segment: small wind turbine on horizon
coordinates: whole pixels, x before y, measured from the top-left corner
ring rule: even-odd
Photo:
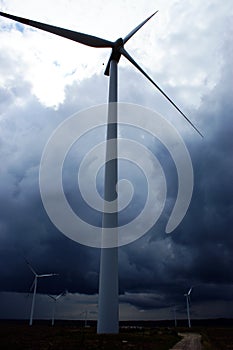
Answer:
[[[35,277],[31,286],[30,291],[33,289],[34,286],[33,295],[31,309],[29,325],[32,326],[33,322],[34,308],[35,304],[35,300],[37,288],[38,278],[42,278],[47,277],[57,276],[58,274],[53,273],[47,274],[37,274],[27,260],[26,262],[27,264],[30,269],[34,275]]]
[[[177,327],[177,321],[176,310],[176,306],[174,306],[172,310],[173,310],[174,320],[174,326]]]
[[[64,291],[58,295],[56,296],[48,294],[49,297],[54,301],[53,304],[52,317],[51,322],[52,326],[54,326],[55,314],[56,304],[57,302],[61,297],[66,295],[67,294],[67,290]]]
[[[87,320],[88,315],[88,311],[89,310],[85,309],[86,310],[81,313],[80,314],[80,315],[84,315],[84,327],[86,328],[90,327],[88,325],[88,318]]]
[[[193,287],[191,287],[187,293],[183,295],[186,297],[186,303],[187,313],[188,327],[191,328],[190,312],[190,297]]]
[[[110,76],[109,87],[108,110],[107,141],[112,140],[116,140],[116,142],[112,142],[110,146],[107,142],[106,155],[106,159],[113,159],[105,163],[104,197],[106,210],[107,202],[115,201],[115,213],[108,214],[105,209],[103,212],[102,225],[106,232],[106,228],[116,228],[114,239],[116,243],[115,248],[104,248],[104,240],[108,240],[107,236],[103,233],[102,241],[103,243],[101,251],[100,273],[99,282],[99,303],[97,333],[118,333],[119,329],[118,272],[118,258],[117,235],[118,220],[116,187],[118,179],[117,148],[117,112],[118,90],[117,70],[119,61],[122,55],[144,75],[163,95],[202,137],[200,132],[188,118],[167,95],[149,76],[135,61],[126,50],[124,46],[138,31],[141,27],[153,17],[159,11],[156,11],[141,23],[123,38],[119,38],[114,42],[90,35],[65,29],[24,18],[0,12],[1,16],[14,20],[19,22],[57,35],[94,48],[110,48],[112,51],[105,70],[105,75]]]

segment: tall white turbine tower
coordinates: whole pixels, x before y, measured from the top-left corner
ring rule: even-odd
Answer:
[[[51,323],[53,327],[54,325],[55,316],[56,304],[57,302],[61,297],[66,295],[67,294],[67,290],[64,291],[58,295],[56,296],[55,296],[48,294],[48,295],[53,301],[53,305],[52,314]]]
[[[190,312],[190,297],[192,290],[193,287],[191,287],[188,292],[189,293],[184,294],[184,295],[186,298],[186,303],[187,313],[188,327],[191,328]]]
[[[113,140],[110,146],[107,142],[106,159],[114,159],[105,163],[105,179],[104,190],[105,210],[109,202],[115,201],[115,214],[110,214],[104,211],[102,222],[103,231],[100,268],[99,289],[99,303],[97,333],[118,333],[119,326],[118,281],[118,266],[117,229],[118,225],[117,200],[116,186],[118,178],[117,163],[117,103],[118,99],[117,94],[118,89],[117,78],[117,73],[118,63],[122,55],[138,69],[163,95],[191,125],[202,137],[201,133],[187,117],[166,94],[148,75],[134,60],[126,50],[124,46],[133,35],[152,17],[159,11],[157,11],[141,23],[124,38],[120,38],[113,42],[94,36],[57,27],[28,19],[0,12],[0,16],[8,18],[19,22],[57,35],[91,47],[100,48],[111,48],[112,50],[104,75],[110,76],[109,89],[109,99],[107,135],[107,140]],[[111,246],[115,246],[115,248],[107,248],[105,243],[109,241],[106,228],[115,228],[115,235]]]
[[[35,303],[35,299],[37,288],[38,278],[49,277],[59,275],[54,273],[46,274],[40,274],[40,275],[35,272],[35,271],[29,263],[27,260],[26,262],[33,273],[35,277],[31,287],[30,290],[31,291],[33,287],[34,286],[32,302],[31,309],[29,325],[32,326],[33,322],[34,309]]]

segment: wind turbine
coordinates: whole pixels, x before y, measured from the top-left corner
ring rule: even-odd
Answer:
[[[202,137],[200,132],[188,118],[167,95],[149,76],[135,61],[126,50],[124,46],[138,31],[141,27],[155,15],[159,11],[156,11],[141,23],[128,34],[124,38],[120,38],[113,42],[94,36],[57,27],[28,19],[0,12],[1,16],[17,21],[22,23],[57,35],[85,45],[97,48],[110,48],[112,51],[105,70],[105,75],[110,76],[109,88],[108,111],[107,140],[116,140],[109,145],[107,142],[106,155],[106,159],[113,159],[105,163],[105,179],[104,190],[105,210],[107,207],[107,202],[111,202],[115,200],[115,213],[111,214],[103,212],[102,224],[103,230],[100,267],[99,288],[99,305],[97,333],[118,333],[119,327],[118,285],[118,259],[117,236],[118,217],[117,208],[117,194],[116,189],[118,173],[117,162],[117,90],[118,85],[117,78],[117,71],[118,63],[122,55],[138,69],[163,95],[190,124]],[[106,228],[116,228],[115,233],[115,248],[105,248],[105,242],[107,238]]]
[[[56,305],[57,302],[61,297],[66,295],[67,294],[67,290],[64,291],[58,295],[57,296],[49,295],[48,293],[48,296],[52,299],[53,299],[54,302],[53,303],[52,317],[52,321],[51,322],[52,326],[54,326],[55,313]]]
[[[84,315],[84,327],[87,328],[89,327],[87,321],[88,314],[88,310],[86,308],[84,312],[83,310],[82,314],[81,312],[80,315]]]
[[[30,291],[32,290],[33,286],[34,286],[32,302],[31,309],[29,325],[32,326],[33,320],[34,309],[35,303],[35,299],[37,288],[38,278],[49,277],[59,275],[54,273],[46,274],[40,274],[42,275],[37,274],[27,260],[26,262],[27,264],[34,275],[35,277],[30,289]]]
[[[191,287],[188,292],[189,293],[184,294],[185,298],[186,296],[186,301],[187,315],[188,323],[188,327],[191,328],[190,312],[190,297],[192,290],[193,287]]]
[[[174,321],[174,326],[177,327],[177,323],[176,310],[176,306],[173,307]]]

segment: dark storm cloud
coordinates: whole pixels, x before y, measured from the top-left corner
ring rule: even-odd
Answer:
[[[148,246],[145,237],[123,250],[122,256],[121,275],[123,280],[121,286],[123,291],[139,292],[150,291],[148,296],[144,295],[138,301],[136,296],[131,296],[131,300],[135,298],[135,304],[142,308],[148,308],[149,304],[156,307],[156,303],[150,293],[153,292],[163,296],[166,304],[182,304],[183,293],[187,291],[190,286],[194,285],[193,297],[196,302],[211,300],[215,302],[215,306],[222,301],[232,301],[232,289],[233,281],[232,268],[233,260],[232,255],[233,239],[232,235],[233,217],[233,207],[232,203],[233,193],[232,179],[233,175],[232,157],[233,145],[232,137],[233,129],[232,117],[233,113],[232,96],[232,71],[230,63],[232,58],[232,51],[229,47],[225,47],[226,57],[220,80],[211,93],[203,97],[201,106],[197,112],[198,118],[202,120],[204,139],[197,141],[188,141],[193,163],[195,180],[193,196],[191,204],[187,214],[180,226],[170,235],[166,236],[159,231],[164,231],[164,223],[160,222],[149,235],[150,239]]]
[[[20,96],[19,91],[30,91],[30,87],[22,78],[14,82],[13,87],[18,86],[17,94],[9,88],[2,88],[0,92],[0,99],[6,107],[1,114],[1,150],[1,182],[0,186],[1,198],[0,226],[1,248],[0,273],[2,277],[0,287],[1,291],[10,291],[27,292],[33,280],[33,276],[24,261],[25,256],[38,273],[58,272],[60,276],[53,280],[40,281],[38,292],[46,292],[55,293],[67,287],[71,292],[96,293],[98,281],[99,251],[78,245],[66,238],[57,231],[48,218],[44,210],[40,196],[38,179],[40,158],[44,147],[52,131],[71,111],[63,110],[63,108],[58,112],[48,108],[46,109],[31,95],[30,100],[21,105],[16,105]],[[75,84],[74,88],[76,95],[86,96],[83,92],[79,93],[79,88]],[[78,109],[77,102],[72,111],[73,114]],[[82,98],[83,107],[87,102]]]

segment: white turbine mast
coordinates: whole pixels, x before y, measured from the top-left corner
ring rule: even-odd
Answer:
[[[183,295],[186,297],[186,305],[187,313],[188,327],[191,328],[190,310],[190,297],[193,287],[191,287],[187,293]]]
[[[89,313],[88,309],[84,309],[86,310],[82,312],[78,315],[82,316],[81,315],[83,316],[84,314],[84,327],[86,328],[90,327],[88,325],[88,313]]]
[[[117,153],[117,142],[113,142],[110,147],[107,142],[106,155],[106,159],[113,159],[105,163],[105,175],[104,194],[105,206],[108,201],[115,201],[116,205],[114,214],[109,214],[103,211],[102,225],[103,229],[101,256],[99,286],[99,303],[97,333],[118,333],[119,329],[118,270],[118,251],[117,242],[118,234],[117,230],[118,224],[117,201],[116,185],[118,180]],[[138,69],[163,95],[190,124],[202,137],[200,132],[188,118],[167,95],[148,75],[134,60],[126,50],[124,46],[132,36],[136,34],[138,30],[158,12],[158,10],[141,23],[123,38],[119,38],[114,42],[90,35],[65,29],[24,18],[1,12],[0,15],[7,18],[57,35],[94,48],[110,48],[112,51],[105,71],[105,75],[110,76],[109,89],[109,100],[107,134],[107,141],[112,139],[117,140],[117,103],[118,99],[117,92],[118,88],[117,77],[117,73],[118,63],[122,55]],[[115,248],[105,248],[108,237],[106,228],[115,228],[115,234],[114,238]]]
[[[33,322],[34,309],[35,305],[35,300],[37,289],[38,278],[42,278],[47,277],[57,276],[59,274],[54,273],[44,274],[40,274],[40,275],[36,273],[34,269],[32,267],[26,259],[26,262],[28,266],[34,275],[35,277],[32,284],[30,288],[30,292],[33,289],[33,293],[31,309],[30,316],[29,325],[32,326]],[[34,287],[34,289],[32,288]]]

